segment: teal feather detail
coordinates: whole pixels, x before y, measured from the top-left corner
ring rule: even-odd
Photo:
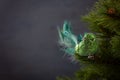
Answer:
[[[71,25],[68,21],[64,21],[63,27],[63,31],[70,33],[72,33],[71,30]]]
[[[64,49],[65,53],[69,54],[70,55],[74,55],[75,51],[75,49],[73,48],[66,48],[68,49]]]
[[[71,27],[70,23],[66,21],[65,21],[63,25],[63,28],[62,31],[59,27],[58,30],[60,40],[59,38],[59,44],[65,47],[67,49],[64,49],[65,52],[71,55],[75,53],[75,49],[74,49],[77,44],[77,38],[73,33],[72,35]]]
[[[82,40],[82,35],[80,33],[78,36],[78,42],[81,42]]]

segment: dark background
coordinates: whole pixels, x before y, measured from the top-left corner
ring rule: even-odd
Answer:
[[[0,0],[0,80],[55,80],[56,76],[66,75],[69,76],[73,75],[73,72],[79,69],[80,67],[79,65],[73,62],[72,63],[68,56],[64,56],[64,52],[61,52],[58,46],[58,41],[57,43],[58,37],[57,28],[55,27],[59,26],[62,27],[63,21],[67,20],[71,21],[73,28],[74,33],[77,35],[80,33],[83,34],[83,33],[88,31],[86,23],[80,21],[80,16],[84,15],[89,12],[90,9],[93,5],[96,0]]]

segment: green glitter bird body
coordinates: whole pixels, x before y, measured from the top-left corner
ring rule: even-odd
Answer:
[[[94,34],[92,33],[85,33],[83,38],[82,41],[77,44],[75,48],[75,53],[81,55],[81,56],[85,56],[94,55],[98,48],[98,46],[96,38]]]

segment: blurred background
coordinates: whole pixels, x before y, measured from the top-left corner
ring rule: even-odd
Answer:
[[[0,80],[55,80],[56,76],[60,76],[64,75],[68,76],[72,76],[74,72],[80,68],[80,65],[75,63],[70,60],[68,56],[64,56],[65,53],[61,51],[60,50],[58,46],[58,39],[57,26],[62,27],[64,20],[66,20],[70,21],[73,27],[72,28],[74,32],[74,34],[79,35],[77,34],[82,34],[89,31],[87,27],[86,23],[82,22],[80,19],[81,16],[84,15],[89,12],[89,11],[93,5],[97,0],[0,0]]]

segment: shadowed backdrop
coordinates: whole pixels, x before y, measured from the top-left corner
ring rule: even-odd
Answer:
[[[76,64],[69,59],[69,57],[65,56],[64,57],[64,52],[60,51],[59,47],[58,46],[58,39],[57,26],[62,27],[64,20],[69,20],[71,23],[73,27],[72,28],[75,34],[78,35],[79,33],[83,34],[83,33],[88,31],[87,26],[86,24],[81,21],[80,20],[80,16],[85,15],[90,9],[95,2],[97,0],[0,0],[0,80],[55,80],[56,76],[66,75],[69,76],[73,75],[73,72],[79,69],[81,67],[77,64]]]

